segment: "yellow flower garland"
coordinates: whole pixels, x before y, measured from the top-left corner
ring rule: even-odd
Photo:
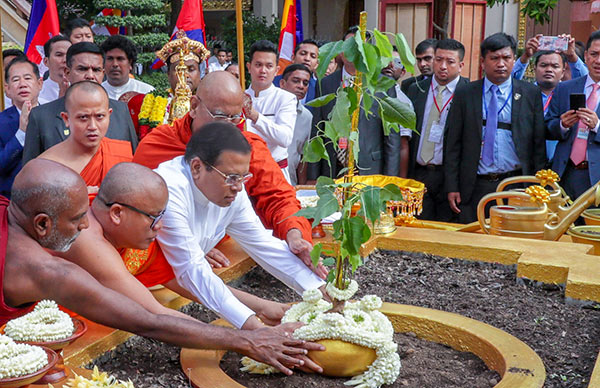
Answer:
[[[138,118],[140,125],[147,125],[153,128],[163,123],[164,118],[166,113],[166,108],[168,104],[168,99],[164,97],[160,96],[156,96],[152,94],[147,94],[144,98],[141,106],[140,111]]]

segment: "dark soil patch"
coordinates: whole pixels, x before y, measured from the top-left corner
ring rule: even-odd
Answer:
[[[371,255],[367,263],[357,271],[356,279],[361,286],[357,297],[367,294],[378,294],[384,301],[422,306],[457,313],[489,324],[506,331],[528,344],[543,360],[548,375],[545,388],[582,388],[587,386],[598,353],[600,340],[600,312],[594,308],[584,308],[565,304],[562,289],[552,286],[537,286],[529,282],[515,281],[515,268],[507,266],[451,259],[417,253],[395,252],[379,252]],[[482,369],[483,363],[474,356],[404,335],[397,337],[403,366],[396,386],[420,387],[491,387],[494,377]],[[99,368],[121,378],[131,378],[137,388],[179,388],[190,387],[180,368],[178,348],[138,337],[135,337],[95,361]],[[288,302],[300,299],[297,295],[259,268],[252,271],[236,284],[239,288],[269,299]],[[215,319],[215,315],[196,304],[184,307],[185,312],[205,322]],[[303,377],[306,387],[316,386],[329,387],[332,380],[317,376]],[[256,381],[260,387],[269,387],[266,379],[279,377],[253,377],[246,377],[247,381]],[[292,386],[291,378],[270,387]],[[470,383],[465,382],[465,376],[473,376]],[[452,379],[459,379],[457,385],[452,385]]]

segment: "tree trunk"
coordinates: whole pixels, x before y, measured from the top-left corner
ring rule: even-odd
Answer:
[[[172,32],[175,27],[177,19],[181,10],[183,4],[183,0],[171,0],[171,15],[169,29],[169,34]]]

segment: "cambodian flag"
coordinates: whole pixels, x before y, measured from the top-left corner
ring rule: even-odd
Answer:
[[[123,27],[111,27],[100,25],[98,25],[93,22],[91,26],[92,31],[97,35],[103,35],[107,36],[120,34],[121,35],[127,35],[127,28],[122,26]],[[108,8],[104,8],[97,16],[117,16],[122,17],[126,16],[126,12],[119,9]]]
[[[28,58],[33,62],[37,64],[41,64],[43,57],[43,45],[51,37],[60,33],[59,26],[59,22],[56,4],[55,0],[33,0],[29,22],[25,42],[24,50]]]
[[[176,33],[180,30],[184,30],[188,38],[200,42],[206,46],[205,33],[205,25],[203,11],[202,0],[185,0],[179,15],[170,40],[174,40]],[[152,69],[157,69],[165,65],[159,58],[152,65]]]

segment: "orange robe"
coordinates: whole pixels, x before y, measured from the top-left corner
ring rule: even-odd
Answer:
[[[294,188],[287,182],[278,164],[274,161],[266,144],[259,136],[247,131],[243,132],[252,149],[249,171],[254,175],[244,186],[252,202],[256,212],[266,228],[273,229],[275,236],[284,240],[289,229],[296,228],[300,230],[304,239],[312,243],[311,225],[306,218],[292,215],[301,209]],[[162,125],[152,130],[139,144],[134,156],[133,161],[153,169],[163,162],[184,154],[186,146],[192,135],[191,128],[192,120],[189,113],[181,119],[177,120],[171,125]],[[147,255],[140,258],[140,254],[128,252],[127,256],[123,255],[126,266],[144,268],[144,271],[137,271],[136,277],[148,287],[165,282],[174,278],[173,272],[155,241],[150,247]],[[139,262],[132,264],[128,262],[132,259]]]
[[[121,162],[131,162],[133,157],[130,143],[126,141],[112,139],[105,137],[101,140],[99,149],[80,173],[87,186],[100,186],[102,181],[110,169],[115,165]]]

